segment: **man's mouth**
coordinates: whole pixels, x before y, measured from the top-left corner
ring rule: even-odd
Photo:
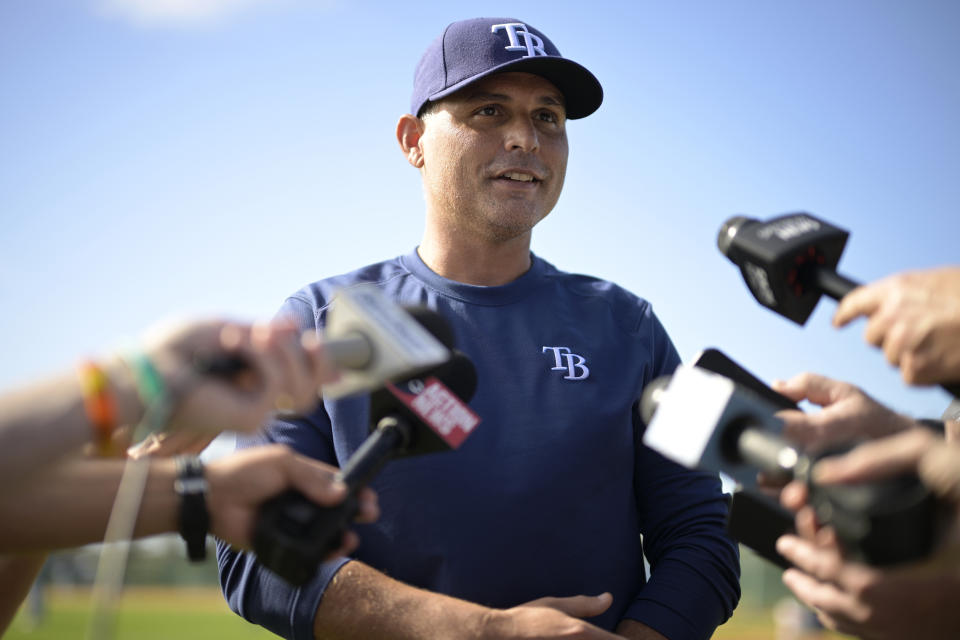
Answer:
[[[513,171],[508,171],[501,174],[496,177],[497,179],[502,180],[530,183],[536,183],[541,181],[533,175],[529,173]]]

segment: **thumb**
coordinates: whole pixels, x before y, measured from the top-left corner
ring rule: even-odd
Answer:
[[[573,617],[582,618],[587,618],[599,615],[608,609],[613,600],[611,593],[606,592],[596,596],[581,595],[565,597],[545,597],[527,603],[522,606],[536,606],[553,608]]]
[[[945,444],[930,449],[921,459],[919,465],[919,474],[924,482],[936,493],[955,503],[960,501],[960,475],[957,471],[960,460],[960,452],[954,447]]]
[[[298,454],[293,454],[288,463],[289,480],[292,487],[302,492],[311,500],[321,505],[328,506],[333,506],[340,503],[346,497],[347,491],[346,486],[336,478],[337,469],[317,461],[310,459]]]

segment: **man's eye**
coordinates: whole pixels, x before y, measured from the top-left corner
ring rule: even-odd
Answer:
[[[498,111],[498,107],[491,105],[485,106],[480,108],[477,113],[481,115],[490,116],[497,115]]]
[[[551,111],[544,111],[539,113],[539,119],[546,122],[555,123],[559,121],[559,119],[557,115]]]

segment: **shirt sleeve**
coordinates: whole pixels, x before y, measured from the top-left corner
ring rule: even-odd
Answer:
[[[338,558],[322,564],[311,582],[298,588],[292,586],[269,570],[261,566],[252,552],[239,551],[217,539],[217,558],[221,588],[229,607],[248,621],[262,626],[280,636],[293,640],[312,640],[314,619],[326,587],[340,568],[348,562],[349,558]],[[272,421],[256,436],[238,437],[237,446],[243,448],[273,443],[285,444],[302,454],[333,465],[338,464],[334,450],[330,420],[322,404],[314,412],[305,418],[292,421]],[[291,298],[279,313],[295,320],[302,330],[315,327],[313,313],[304,301]]]
[[[327,585],[349,558],[341,557],[321,564],[314,578],[302,587],[294,587],[261,565],[252,552],[239,551],[217,539],[217,558],[221,589],[230,608],[248,621],[262,626],[283,638],[313,640],[313,621]],[[318,418],[315,414],[310,419],[294,422],[271,422],[261,437],[238,440],[238,447],[257,446],[268,443],[281,443],[290,446],[301,453],[328,463],[336,464],[332,446],[323,436],[318,424]]]
[[[736,543],[725,533],[730,498],[723,493],[719,477],[715,474],[689,470],[665,458],[642,443],[642,426],[638,417],[635,432],[636,465],[634,479],[644,552],[651,566],[650,578],[622,617],[644,623],[672,640],[707,640],[717,627],[730,617],[739,600],[739,555]],[[648,383],[659,376],[671,373],[680,362],[676,350],[659,321],[649,312],[651,338],[655,365]]]

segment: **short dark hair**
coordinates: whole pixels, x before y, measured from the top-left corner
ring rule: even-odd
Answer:
[[[418,118],[423,118],[428,115],[436,111],[438,104],[439,106],[440,101],[427,101],[420,109],[418,113],[416,114]]]

